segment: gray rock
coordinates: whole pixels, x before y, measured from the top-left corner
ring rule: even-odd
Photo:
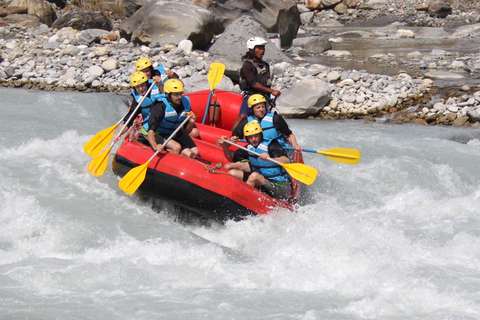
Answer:
[[[473,110],[468,112],[467,113],[467,114],[469,121],[473,123],[478,122],[480,122],[480,114],[479,110]]]
[[[300,83],[296,84],[290,88],[283,91],[281,96],[277,100],[277,109],[280,114],[287,116],[295,116],[306,117],[318,114],[326,105],[330,100],[332,90],[324,80],[310,78],[304,80]]]
[[[237,20],[227,27],[221,36],[211,47],[208,51],[210,54],[230,60],[241,61],[241,57],[247,52],[246,43],[249,38],[256,37],[268,38],[266,33],[260,24],[250,17],[245,16]],[[285,61],[289,62],[292,60],[284,54],[272,43],[267,43],[264,58],[268,63]]]
[[[300,14],[296,5],[296,2],[292,0],[257,0],[258,4],[253,5],[253,18],[264,26],[267,32],[274,32],[280,34],[282,45],[287,46],[291,45],[292,41],[297,35],[298,30],[301,23]],[[263,9],[268,7],[268,10]]]
[[[62,29],[64,27],[71,27],[78,30],[95,29],[101,29],[109,31],[113,29],[112,23],[104,13],[97,11],[84,11],[72,10],[68,11],[60,17],[53,23],[52,28]]]
[[[219,29],[222,25],[211,12],[192,3],[186,0],[155,0],[145,4],[129,18],[123,21],[120,25],[121,35],[126,38],[130,38],[133,42],[147,44],[151,43],[159,46],[169,44],[178,44],[181,40],[186,39],[192,41],[194,49],[205,49],[210,43],[213,37],[214,31]]]
[[[332,49],[332,46],[327,37],[321,36],[314,36],[310,37],[307,37],[294,39],[292,43],[292,45],[296,46],[300,46],[304,50],[315,54],[324,52]]]
[[[47,2],[42,0],[14,0],[8,5],[11,7],[26,7],[28,15],[34,15],[40,18],[42,22],[49,26],[51,26],[53,22],[57,19],[57,16],[51,5]]]
[[[428,12],[431,17],[440,18],[444,18],[451,14],[452,14],[452,10],[451,6],[444,2],[436,2],[438,3],[433,3],[428,6]]]
[[[12,77],[15,73],[15,68],[11,66],[8,66],[4,68],[3,71],[6,75],[6,78],[8,78]]]

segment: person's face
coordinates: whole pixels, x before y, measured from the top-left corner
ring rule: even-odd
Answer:
[[[255,147],[256,147],[261,143],[262,139],[262,134],[260,133],[259,133],[249,136],[246,137],[248,143]]]
[[[265,46],[263,45],[258,45],[260,46],[255,46],[254,51],[254,56],[257,58],[261,60],[263,58],[265,51]]]
[[[182,104],[181,103],[181,99],[183,92],[174,92],[170,94],[171,101],[175,104],[178,105]]]
[[[265,116],[266,112],[266,108],[265,103],[261,102],[263,103],[259,103],[253,106],[252,109],[253,114],[257,117],[262,118]]]
[[[141,84],[134,87],[135,91],[136,90],[138,94],[143,95],[146,93],[148,88],[147,87],[147,82],[145,82]]]
[[[141,70],[141,72],[145,73],[145,74],[149,80],[150,78],[151,80],[152,74],[152,69],[151,67],[147,67],[147,68]]]

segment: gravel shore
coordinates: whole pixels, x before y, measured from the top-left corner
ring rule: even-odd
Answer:
[[[129,77],[134,70],[134,63],[140,56],[147,56],[153,61],[175,71],[188,85],[189,91],[207,89],[206,78],[210,63],[216,59],[207,52],[190,50],[172,46],[160,47],[137,46],[119,36],[119,32],[94,29],[80,31],[69,28],[53,30],[44,25],[37,27],[11,25],[0,27],[0,86],[44,90],[73,90],[87,92],[130,92]],[[341,68],[297,61],[294,65],[286,62],[273,65],[275,72],[275,88],[281,90],[284,101],[288,101],[288,94],[294,94],[296,86],[304,86],[312,81],[323,81],[330,90],[330,101],[310,118],[336,119],[357,118],[373,121],[379,118],[388,121],[406,121],[424,124],[436,124],[474,126],[480,126],[480,88],[465,85],[454,93],[442,94],[435,89],[434,80],[427,76],[410,76],[407,69],[392,76],[373,74],[360,70],[346,70]],[[415,64],[435,71],[458,70],[473,73],[480,72],[480,54],[457,54],[443,50],[433,50],[427,54],[411,51],[408,64]],[[421,11],[414,16],[408,14],[410,23],[433,25],[447,24],[459,28],[463,26],[465,31],[458,36],[477,37],[480,33],[479,15],[477,2],[468,12],[459,12],[467,7],[460,0],[452,3],[455,15],[443,20],[430,18]],[[346,15],[335,14],[330,11],[320,11],[315,17],[321,24],[322,19],[334,17],[337,22],[353,24],[357,21],[371,21],[387,15],[394,16],[401,12],[410,12],[415,6],[422,5],[423,1],[388,1],[389,6],[382,10],[355,10]],[[225,78],[220,89],[240,92],[238,88],[230,79]],[[331,50],[323,54],[348,59],[348,53]],[[372,63],[389,62],[389,55],[370,57]],[[304,24],[301,31],[308,32],[320,26]],[[295,57],[299,50],[290,47],[287,51]],[[404,24],[396,27],[393,32],[395,37]]]

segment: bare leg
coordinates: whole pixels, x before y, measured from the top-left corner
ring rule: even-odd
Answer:
[[[248,178],[246,182],[249,185],[253,187],[257,187],[262,186],[265,182],[265,177],[259,173],[257,172],[253,172]]]
[[[200,136],[198,128],[193,128],[191,132],[189,133],[190,137],[194,138],[198,138]]]
[[[181,155],[188,157],[193,158],[196,156],[198,156],[199,152],[198,147],[193,147],[195,148],[185,148],[185,149],[181,151]]]
[[[237,169],[232,169],[228,171],[229,174],[240,180],[243,180],[244,173],[245,172]]]
[[[237,162],[233,163],[228,163],[224,165],[224,167],[226,170],[230,170],[234,169],[239,170],[246,172],[251,172],[250,167],[248,162]]]
[[[166,148],[167,152],[174,154],[180,155],[181,146],[179,143],[173,140],[171,140],[167,143]]]

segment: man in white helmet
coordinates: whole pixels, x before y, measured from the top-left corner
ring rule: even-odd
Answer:
[[[262,59],[265,53],[265,45],[269,42],[261,37],[253,37],[247,40],[247,53],[242,58],[243,64],[240,73],[240,80],[239,84],[241,89],[243,90],[244,98],[238,119],[235,122],[232,127],[232,131],[251,114],[247,101],[250,96],[254,94],[259,94],[263,95],[273,108],[274,106],[273,102],[270,99],[270,95],[277,97],[281,95],[280,91],[272,89],[272,76],[269,64]]]

